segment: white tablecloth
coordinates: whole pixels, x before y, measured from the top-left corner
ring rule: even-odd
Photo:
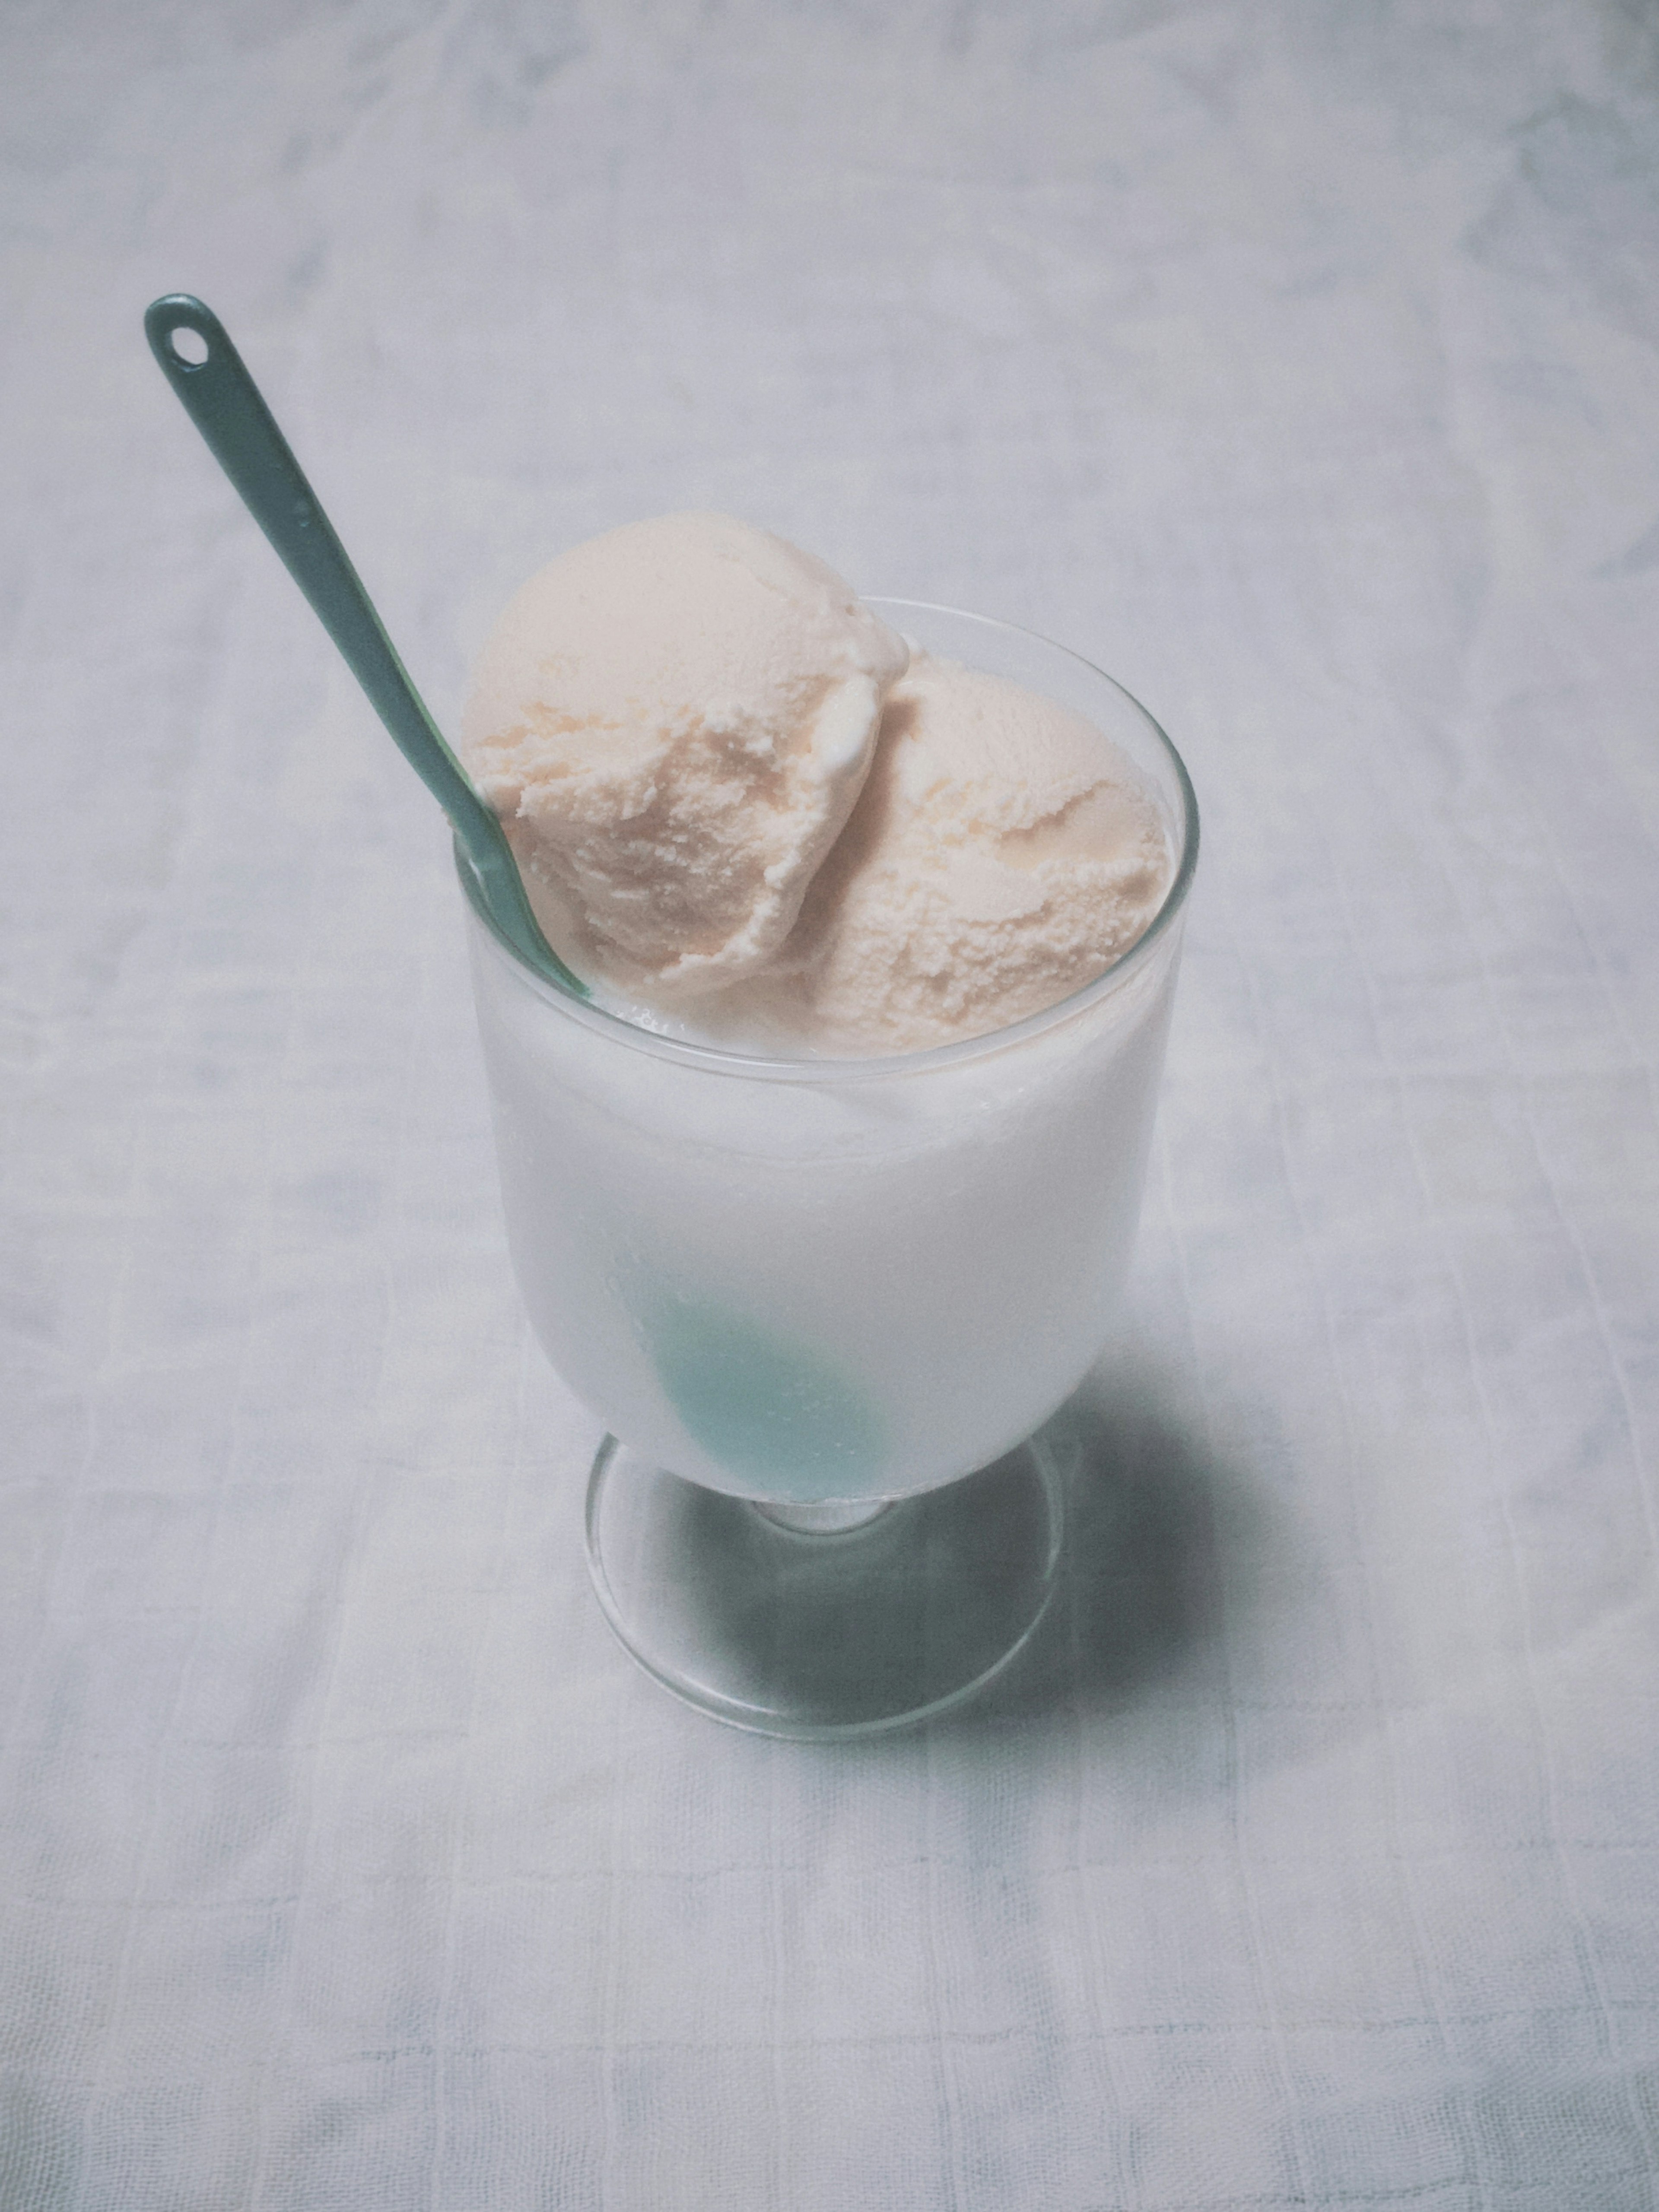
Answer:
[[[0,1493],[0,2195],[7,2212],[1221,2212],[1296,2206],[1616,2212],[1659,2206],[1659,1504],[1656,1504],[1659,744],[1659,18],[1638,0],[895,0],[21,1],[0,22],[4,696],[4,1460]],[[1121,1326],[1081,1407],[1091,1453],[1065,1601],[1031,1662],[977,1711],[863,1749],[747,1740],[680,1709],[614,1645],[585,1583],[579,1509],[597,1428],[530,1343],[508,1273],[446,836],[149,359],[141,310],[179,287],[218,307],[267,392],[441,720],[454,723],[470,656],[510,587],[562,544],[636,514],[711,504],[779,528],[870,589],[962,604],[1036,626],[1117,672],[1176,734],[1200,785],[1207,835],[1141,1245]]]

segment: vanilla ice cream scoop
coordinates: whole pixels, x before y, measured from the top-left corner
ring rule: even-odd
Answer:
[[[869,771],[885,697],[907,665],[908,647],[828,567],[767,532],[721,514],[682,514],[626,526],[571,549],[535,574],[508,604],[483,652],[462,724],[462,752],[478,787],[501,818],[538,917],[556,949],[644,996],[673,1001],[728,986],[768,963],[794,926],[806,889],[851,815]]]
[[[1134,944],[1155,916],[1173,876],[1170,842],[1147,782],[1125,754],[1081,714],[1002,678],[919,653],[889,695],[876,760],[854,812],[809,888],[796,928],[768,973],[720,1000],[723,1018],[755,1022],[830,1052],[900,1053],[988,1033],[1059,1001],[1100,975]]]

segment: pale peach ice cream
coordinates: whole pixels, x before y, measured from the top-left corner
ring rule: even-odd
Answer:
[[[1040,1011],[1091,981],[1134,943],[1158,908],[1171,874],[1169,841],[1139,773],[1080,714],[998,676],[919,653],[889,695],[874,763],[852,817],[811,883],[796,927],[769,968],[724,1003],[836,1051],[901,1052],[981,1034]]]
[[[908,661],[907,647],[826,566],[768,532],[726,516],[687,513],[624,526],[569,550],[532,577],[507,606],[482,654],[463,722],[462,751],[482,793],[501,817],[538,918],[553,942],[628,989],[678,1000],[719,988],[768,962],[790,932],[810,880],[848,817],[870,768],[884,701]]]
[[[555,560],[514,597],[484,649],[462,730],[467,765],[504,821],[539,919],[570,964],[644,1012],[750,1049],[860,1055],[902,1053],[989,1033],[1065,999],[1109,968],[1147,928],[1172,880],[1171,842],[1147,782],[1129,758],[1082,714],[1003,678],[908,649],[830,569],[764,532],[718,515],[678,515],[612,532]]]

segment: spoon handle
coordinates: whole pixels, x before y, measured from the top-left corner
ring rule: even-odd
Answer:
[[[176,293],[155,301],[145,314],[146,332],[155,357],[220,465],[311,605],[397,743],[443,808],[477,876],[491,916],[531,965],[583,1000],[590,994],[552,952],[530,908],[520,877],[497,817],[477,792],[426,708],[331,525],[232,341],[214,313],[192,295]],[[179,341],[192,332],[199,344],[185,352]]]

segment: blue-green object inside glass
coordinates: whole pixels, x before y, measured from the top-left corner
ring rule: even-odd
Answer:
[[[866,1396],[832,1362],[729,1310],[699,1300],[665,1297],[653,1301],[645,1319],[647,1346],[660,1382],[690,1437],[719,1466],[769,1495],[808,1501],[879,1494],[886,1453],[884,1424]]]

